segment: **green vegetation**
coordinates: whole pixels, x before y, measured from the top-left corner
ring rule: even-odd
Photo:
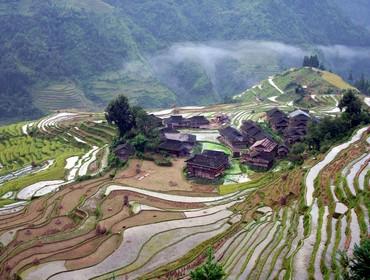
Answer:
[[[158,124],[153,116],[149,115],[140,107],[136,106],[132,106],[128,103],[128,99],[124,95],[120,95],[107,106],[106,111],[106,118],[108,123],[116,125],[119,133],[118,138],[114,140],[112,150],[120,144],[127,143],[131,145],[139,155],[153,151],[158,147],[160,141],[159,137]]]
[[[206,150],[210,150],[219,151],[226,153],[226,154],[231,155],[232,152],[231,151],[229,148],[221,144],[216,143],[212,142],[202,142],[202,151]]]
[[[51,139],[33,137],[24,135],[21,130],[22,124],[17,124],[1,127],[0,128],[0,162],[4,167],[0,170],[0,175],[15,171],[28,165],[38,165],[48,160],[58,159],[64,163],[64,160],[69,156],[81,154],[81,149],[72,146],[64,142],[57,138]]]
[[[231,4],[224,1],[202,1],[190,0],[185,3],[171,0],[155,1],[102,1],[73,0],[51,1],[5,0],[0,5],[0,24],[1,28],[0,51],[2,55],[0,66],[1,120],[36,118],[48,110],[70,107],[92,109],[96,104],[102,107],[123,91],[133,103],[148,107],[170,106],[175,103],[186,104],[189,100],[203,104],[222,101],[246,88],[252,82],[280,70],[287,65],[280,57],[269,54],[256,57],[249,55],[242,61],[233,58],[217,60],[217,68],[210,72],[196,59],[185,59],[178,61],[165,57],[160,62],[152,58],[160,51],[176,42],[226,40],[270,40],[309,45],[322,44],[364,45],[370,42],[369,32],[354,25],[348,20],[343,20],[343,15],[331,6],[328,1],[298,3],[279,0],[258,0],[251,2],[238,1]],[[213,81],[217,75],[217,86]]]
[[[69,147],[62,150],[56,150],[54,155],[55,163],[48,170],[18,178],[3,184],[0,189],[0,196],[10,191],[16,191],[28,186],[42,181],[57,180],[64,179],[65,173],[65,160],[70,157],[75,156],[79,156],[83,154],[83,150],[78,148],[73,147]]]
[[[354,83],[354,86],[358,89],[364,94],[366,95],[370,95],[370,80],[365,79],[365,77],[363,73],[358,81],[357,79]],[[352,74],[351,73],[350,80],[353,80]]]
[[[191,279],[194,280],[221,280],[225,275],[225,273],[222,266],[215,261],[212,248],[209,248],[207,254],[207,259],[206,263],[192,271],[191,274]]]
[[[334,118],[326,117],[317,124],[313,123],[309,126],[308,135],[307,133],[306,141],[310,149],[323,152],[327,151],[334,143],[342,140],[347,137],[349,137],[358,126],[370,123],[370,116],[369,112],[362,109],[362,104],[354,91],[347,91],[343,97],[339,104],[339,108],[345,110],[340,117]]]
[[[262,100],[276,96],[278,102],[288,102],[293,101],[295,105],[306,107],[312,107],[317,106],[317,101],[322,105],[335,105],[335,99],[329,96],[322,97],[319,95],[325,95],[339,93],[343,90],[348,89],[353,89],[353,86],[345,82],[342,78],[335,74],[328,72],[307,67],[305,68],[301,68],[289,70],[283,73],[274,76],[273,81],[284,93],[283,95],[279,92],[270,84],[268,80],[264,80],[260,83],[260,87],[249,89],[239,98],[236,98],[247,102],[254,101],[256,96],[257,97]],[[308,89],[310,94],[316,95],[316,101],[308,98],[307,93],[303,86],[304,86]]]
[[[349,258],[347,254],[343,252],[340,253],[340,262],[342,270],[342,275],[343,279],[356,280],[367,280],[370,274],[370,238],[365,239],[361,240],[360,244],[355,244],[355,246],[353,254],[353,258]]]

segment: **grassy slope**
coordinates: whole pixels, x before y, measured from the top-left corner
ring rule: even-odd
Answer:
[[[300,68],[298,69],[292,69],[273,77],[273,82],[286,94],[282,95],[266,80],[264,80],[260,83],[261,87],[256,87],[249,89],[243,93],[241,97],[236,97],[237,100],[247,101],[255,99],[255,96],[265,99],[270,97],[277,96],[277,100],[286,101],[286,102],[298,99],[300,97],[295,93],[296,85],[307,86],[307,87],[310,94],[317,95],[325,94],[329,92],[336,93],[344,89],[353,89],[353,87],[344,81],[342,78],[335,74],[326,71],[322,71],[310,68]]]

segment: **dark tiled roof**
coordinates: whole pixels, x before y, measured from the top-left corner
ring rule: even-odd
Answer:
[[[225,152],[219,151],[209,150],[205,150],[201,153],[203,154],[211,157],[227,157],[227,154],[223,153]]]
[[[196,136],[191,134],[177,133],[165,133],[165,138],[168,140],[173,140],[183,142],[191,143],[195,143],[196,141]]]
[[[127,160],[130,156],[134,154],[135,152],[134,148],[129,144],[127,143],[123,144],[118,145],[114,150],[113,150],[117,157],[121,160]]]
[[[191,158],[191,159],[187,160],[187,163],[201,166],[207,168],[220,168],[220,167],[228,165],[228,157],[225,153],[216,151],[205,150],[202,154],[198,154]]]
[[[155,114],[150,114],[149,116],[151,120],[151,121],[155,122],[159,124],[162,124],[163,120],[160,118],[154,115]]]
[[[189,150],[182,142],[173,140],[166,140],[159,145],[159,149],[170,151],[179,152],[185,149],[188,150]]]
[[[278,117],[280,118],[275,118],[270,121],[276,125],[287,124],[289,121],[290,120],[286,117]]]
[[[194,116],[188,119],[190,122],[194,122],[200,124],[202,124],[206,125],[210,123],[208,119],[204,116]]]
[[[274,160],[274,157],[272,153],[268,153],[260,151],[253,150],[255,151],[252,151],[248,154],[246,154],[250,156],[249,157],[256,159],[261,159],[270,162]]]
[[[126,143],[122,144],[121,144],[116,147],[115,147],[113,151],[115,152],[120,151],[134,151],[134,149],[130,144]]]
[[[258,128],[260,129],[258,125],[254,122],[249,120],[245,121],[243,121],[242,128],[242,130],[247,131],[254,128]]]
[[[305,135],[304,131],[300,130],[302,129],[293,128],[289,128],[284,132],[284,136],[286,137],[295,136],[303,136]]]
[[[179,133],[181,132],[171,127],[165,127],[161,129],[160,128],[160,132],[164,134],[165,133]]]
[[[244,136],[236,129],[230,126],[227,127],[219,130],[219,131],[222,136],[232,141],[245,141]]]
[[[274,108],[270,110],[266,113],[269,118],[276,118],[287,117],[287,115],[282,111],[277,108]]]
[[[184,121],[185,120],[182,115],[174,115],[166,119],[165,120],[166,123],[180,123]]]

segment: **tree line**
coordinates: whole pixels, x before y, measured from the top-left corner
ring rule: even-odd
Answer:
[[[348,79],[350,83],[364,94],[366,95],[370,95],[370,80],[366,79],[364,74],[361,74],[360,78],[356,80],[354,79],[352,71],[351,71],[349,75]]]
[[[318,55],[313,55],[309,56],[304,56],[303,63],[303,67],[310,67],[317,68],[323,70],[325,70],[325,66],[321,63],[318,57]]]

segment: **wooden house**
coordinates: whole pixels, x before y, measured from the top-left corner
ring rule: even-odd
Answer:
[[[192,145],[192,146],[196,144],[196,140],[197,140],[195,135],[182,133],[173,133],[169,132],[171,133],[164,133],[163,137],[165,141],[166,140],[172,140],[181,142],[187,144]]]
[[[277,151],[277,155],[279,158],[283,158],[287,157],[287,156],[289,153],[289,148],[285,145],[279,145]]]
[[[254,144],[255,142],[263,139],[269,136],[265,133],[259,125],[254,122],[250,120],[246,120],[248,121],[244,121],[241,127],[241,131],[243,135],[247,141],[249,146]]]
[[[155,127],[162,127],[163,125],[163,119],[162,119],[158,117],[153,114],[150,114],[149,117],[149,121],[154,124],[152,125]]]
[[[131,156],[135,154],[135,150],[134,149],[130,144],[126,143],[125,144],[121,144],[116,147],[113,151],[116,156],[122,161],[127,161],[130,157]]]
[[[168,127],[164,127],[159,130],[159,131],[161,135],[163,135],[167,133],[179,133],[181,132],[175,129],[176,128]]]
[[[291,123],[297,122],[302,123],[306,123],[306,124],[311,120],[311,116],[309,114],[306,110],[301,110],[299,109],[294,111],[289,114],[289,124],[291,127]]]
[[[268,122],[272,128],[274,130],[281,133],[282,132],[288,127],[289,121],[288,116],[282,111],[276,108],[273,108],[266,113]]]
[[[306,133],[304,130],[297,128],[292,127],[285,130],[284,135],[284,137],[286,145],[292,145],[298,142],[300,142],[304,140]]]
[[[287,116],[284,112],[279,109],[275,107],[275,108],[272,109],[266,112],[267,118],[268,121],[273,119],[277,119],[283,117],[287,117]]]
[[[175,129],[180,128],[188,128],[189,126],[189,121],[186,119],[181,115],[173,115],[168,118],[164,119],[163,122],[166,127],[175,128]]]
[[[229,167],[229,162],[228,155],[222,152],[206,150],[202,154],[198,154],[186,161],[187,165],[187,172],[189,176],[213,180],[223,175],[224,171]]]
[[[239,157],[242,150],[247,149],[248,145],[248,142],[246,138],[236,129],[230,126],[228,126],[228,127],[220,129],[219,130],[220,135],[218,139],[219,139],[219,141],[230,147],[233,152],[233,156],[235,157]]]
[[[226,125],[230,123],[231,122],[230,118],[227,114],[221,113],[217,115],[216,115],[214,119],[213,118],[213,122],[219,125]]]
[[[181,141],[171,140],[166,140],[161,143],[160,144],[158,148],[161,151],[178,157],[182,157],[187,156],[189,155],[191,151],[193,146],[190,145],[182,142]]]
[[[264,171],[269,169],[273,166],[274,160],[274,156],[272,153],[268,153],[261,151],[255,150],[251,150],[251,151],[243,155],[242,158],[241,162],[246,164],[252,168],[258,170],[262,170]]]
[[[251,150],[262,151],[260,152],[270,153],[274,155],[276,154],[278,147],[278,143],[277,143],[273,140],[268,138],[264,138],[264,139],[258,141],[253,144],[250,148]]]
[[[204,116],[194,116],[192,117],[187,119],[189,122],[189,126],[190,128],[201,129],[205,129],[209,127],[210,123],[210,121]]]
[[[194,116],[190,118],[185,118],[181,115],[174,115],[170,117],[163,120],[164,125],[167,127],[176,129],[187,128],[192,128],[197,129],[204,128],[208,128],[210,124],[209,120],[206,117],[202,116]]]

